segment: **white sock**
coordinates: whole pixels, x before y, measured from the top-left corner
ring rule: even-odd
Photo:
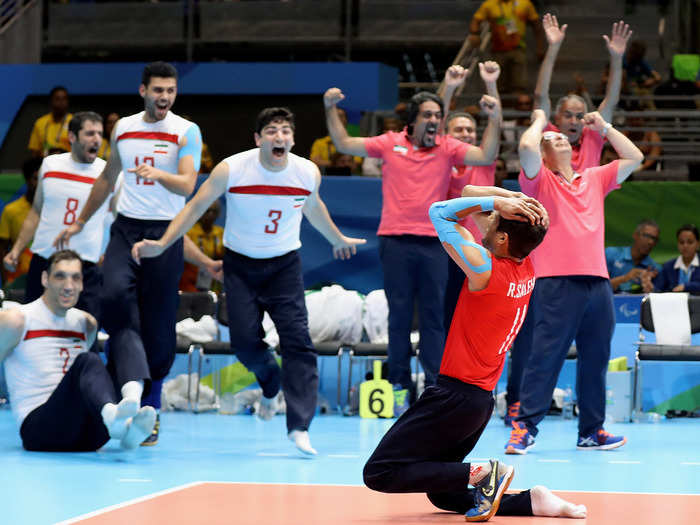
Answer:
[[[532,511],[535,516],[559,517],[574,518],[586,518],[587,512],[585,505],[579,505],[566,501],[552,493],[549,489],[543,486],[535,486],[530,490],[531,496]]]
[[[128,420],[126,433],[121,440],[121,445],[123,449],[130,450],[137,448],[143,440],[150,435],[154,427],[156,419],[156,412],[154,408],[149,406],[144,406],[138,410],[137,414]]]
[[[143,392],[143,381],[129,381],[121,387],[121,393],[123,398],[127,398],[132,400],[136,400],[140,404],[141,399]]]
[[[317,452],[311,445],[308,431],[294,430],[288,434],[288,437],[302,453],[309,455],[317,455]]]
[[[468,483],[470,485],[475,486],[489,475],[491,471],[491,467],[490,463],[470,463],[470,471]]]
[[[121,400],[119,404],[108,403],[103,406],[101,413],[103,421],[111,438],[122,439],[126,433],[128,419],[136,415],[139,408],[139,403],[132,399],[125,398]]]
[[[256,413],[259,418],[266,421],[271,419],[276,414],[279,409],[279,404],[277,401],[277,394],[272,398],[268,398],[263,395],[261,399]]]

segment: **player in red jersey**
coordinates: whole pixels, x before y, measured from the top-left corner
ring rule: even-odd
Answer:
[[[437,384],[427,388],[418,401],[401,416],[383,438],[364,468],[364,482],[371,489],[388,493],[425,492],[432,503],[441,509],[464,513],[467,521],[486,521],[497,512],[501,515],[536,515],[585,517],[586,508],[563,501],[543,487],[511,495],[503,495],[514,474],[514,468],[492,460],[487,464],[462,463],[474,447],[488,422],[494,406],[492,391],[502,371],[506,352],[524,320],[531,291],[534,285],[534,269],[527,255],[543,240],[548,224],[547,212],[537,200],[501,188],[468,186],[462,192],[463,197],[433,204],[430,208],[430,217],[445,249],[466,275],[446,344]],[[472,213],[483,234],[483,246],[474,242],[474,237],[457,222]]]

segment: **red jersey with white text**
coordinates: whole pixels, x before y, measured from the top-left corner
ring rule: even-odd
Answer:
[[[529,257],[520,262],[505,258],[492,257],[492,269],[488,287],[479,291],[470,291],[465,280],[455,311],[445,347],[440,370],[442,374],[489,391],[494,390],[503,369],[506,353],[515,339],[524,321],[531,293],[535,284],[534,269]]]

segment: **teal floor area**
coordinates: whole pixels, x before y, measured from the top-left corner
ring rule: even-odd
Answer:
[[[40,453],[23,451],[10,411],[3,408],[0,412],[0,510],[0,523],[28,525],[56,523],[113,505],[195,481],[221,481],[350,485],[362,485],[362,466],[393,420],[373,420],[333,415],[319,415],[313,420],[310,435],[320,455],[313,459],[301,458],[286,437],[284,416],[277,416],[267,423],[248,415],[228,415],[170,412],[161,414],[161,440],[155,447],[142,447],[131,453],[121,452],[116,442],[110,442],[97,453]],[[555,490],[684,494],[700,494],[700,419],[680,419],[608,426],[610,432],[627,435],[628,444],[619,449],[605,452],[575,450],[576,422],[551,416],[542,423],[535,447],[526,456],[505,456],[502,451],[510,433],[499,418],[492,420],[470,458],[477,460],[494,457],[513,464],[517,472],[511,487],[523,489],[542,483]]]

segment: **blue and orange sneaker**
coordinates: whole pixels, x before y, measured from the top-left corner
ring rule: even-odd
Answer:
[[[624,436],[615,436],[600,428],[596,433],[588,436],[578,436],[577,449],[582,450],[609,450],[623,446],[627,441]]]
[[[514,467],[503,464],[496,460],[490,460],[491,470],[490,474],[476,486],[474,495],[475,505],[465,513],[465,520],[470,522],[485,521],[489,520],[498,510],[502,496],[505,492],[513,479],[514,473]]]
[[[526,454],[528,450],[534,446],[535,440],[529,432],[525,424],[514,421],[512,425],[513,427],[510,439],[505,447],[505,454],[517,454],[522,455]]]
[[[517,417],[519,413],[520,403],[519,401],[508,405],[506,412],[504,416],[504,422],[506,426],[511,426],[513,422]]]

